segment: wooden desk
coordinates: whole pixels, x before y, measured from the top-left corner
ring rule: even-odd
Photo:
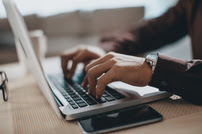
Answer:
[[[75,121],[71,121],[71,122],[59,119],[54,112],[41,92],[31,75],[27,75],[27,76],[16,79],[9,79],[10,93],[10,97],[8,102],[3,102],[2,95],[0,95],[0,134],[11,134],[16,133],[22,134],[35,133],[39,134],[44,133],[53,134],[57,133],[58,134],[67,134],[83,133]],[[155,134],[201,134],[202,130],[202,106],[196,106],[189,103],[181,99],[175,99],[167,99],[155,102],[148,104],[150,105],[164,116],[164,120],[161,122],[143,126],[119,131],[113,133],[146,134],[146,133]],[[8,67],[10,67],[9,77],[12,77],[12,74],[17,75],[18,71],[14,71],[16,67],[14,63],[13,65],[8,65],[0,66],[0,71],[5,69],[6,66],[8,72],[9,71]]]

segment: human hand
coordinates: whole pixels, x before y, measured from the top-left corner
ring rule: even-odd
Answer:
[[[85,67],[86,75],[82,84],[83,87],[89,86],[88,92],[94,94],[92,95],[96,95],[96,98],[100,98],[107,84],[114,81],[120,81],[136,86],[146,86],[151,81],[152,75],[152,70],[150,66],[145,62],[145,58],[143,58],[132,56],[125,55],[116,53],[110,52],[103,57],[93,61]]]
[[[85,64],[85,65],[89,63],[91,60],[96,59],[104,55],[105,54],[104,50],[96,46],[79,45],[79,46],[73,48],[66,51],[61,54],[61,64],[64,76],[65,77],[69,79],[72,77],[75,71],[77,64],[81,62]],[[72,65],[70,69],[68,69],[68,62],[71,61],[72,61]]]

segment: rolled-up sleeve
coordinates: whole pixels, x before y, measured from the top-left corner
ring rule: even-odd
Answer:
[[[156,67],[151,81],[148,85],[156,87],[163,91],[167,91],[171,93],[176,94],[182,97],[187,100],[192,102],[196,104],[202,104],[202,60],[198,59],[193,60],[189,61],[185,61],[181,60],[171,57],[161,54],[158,54],[158,59]]]

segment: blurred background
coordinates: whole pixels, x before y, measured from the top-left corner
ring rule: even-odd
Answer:
[[[178,0],[16,0],[17,6],[24,17],[29,30],[41,29],[47,37],[47,48],[46,57],[55,56],[65,49],[70,48],[79,44],[89,44],[94,45],[98,44],[100,37],[105,34],[111,32],[118,30],[121,30],[133,27],[142,19],[148,19],[157,17],[164,13],[168,8],[176,4]],[[6,18],[5,10],[1,0],[0,5],[0,64],[4,64],[18,61],[18,58],[16,52],[15,44],[12,33],[10,27]],[[168,45],[170,49],[166,49],[167,47],[157,50],[158,51],[178,58],[187,59],[191,59],[190,38],[187,36],[172,45]]]

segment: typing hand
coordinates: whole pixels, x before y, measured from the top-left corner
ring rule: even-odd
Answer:
[[[64,76],[65,77],[69,79],[72,77],[75,71],[77,64],[80,63],[80,62],[85,64],[85,65],[91,61],[91,60],[96,59],[104,55],[106,53],[101,48],[94,46],[80,45],[78,46],[73,48],[66,51],[61,54],[61,64]],[[70,69],[68,69],[68,62],[71,61],[72,61],[72,65]]]
[[[131,56],[115,53],[110,52],[103,57],[93,61],[85,67],[86,73],[86,75],[82,84],[83,88],[89,85],[88,92],[94,94],[92,95],[96,95],[96,98],[100,98],[107,84],[114,81],[122,81],[129,84],[136,86],[146,86],[151,80],[152,74],[152,70],[150,66],[145,62],[145,58],[135,57],[136,56]]]

